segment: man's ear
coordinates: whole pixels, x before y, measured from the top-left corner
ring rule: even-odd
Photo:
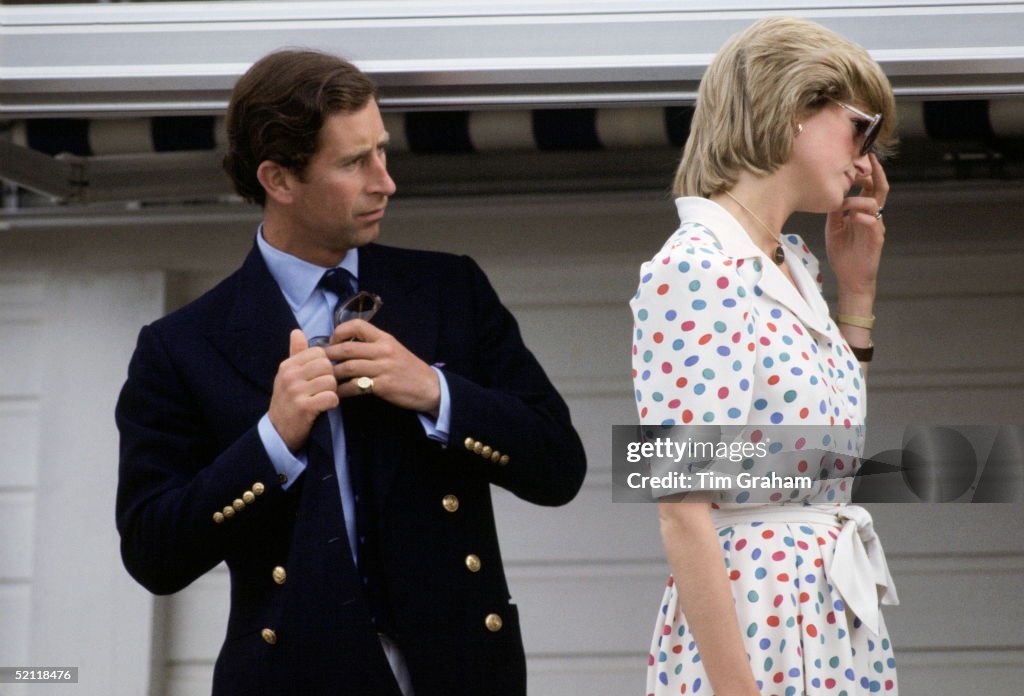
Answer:
[[[257,170],[257,178],[264,189],[268,198],[273,199],[276,203],[286,205],[291,203],[294,198],[294,185],[297,179],[293,173],[285,167],[271,160],[262,161]]]

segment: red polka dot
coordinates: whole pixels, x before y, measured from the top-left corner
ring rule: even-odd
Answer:
[[[771,615],[766,620],[767,624],[772,627],[776,627],[780,625],[780,620],[778,616]]]
[[[663,635],[670,635],[672,631],[672,629],[671,625],[667,624],[663,626]]]
[[[718,397],[721,399],[725,399],[729,396],[729,391],[727,387],[723,387],[719,389],[718,393]]]
[[[681,325],[681,329],[684,331],[692,331],[695,327],[695,322],[691,320],[687,320],[689,321],[684,321]]]
[[[741,339],[741,333],[739,332],[735,332],[732,336],[732,342],[735,343],[739,343]]]
[[[668,579],[667,584],[668,587],[672,587],[674,584],[674,577],[670,575]]]
[[[677,379],[676,384],[677,387],[682,388],[686,386],[688,382],[688,381],[685,377],[681,377]]]
[[[740,576],[740,571],[738,570],[732,570],[729,575],[730,580],[737,580]]]
[[[760,337],[759,342],[764,346],[769,346],[771,343],[770,339],[766,337]]]
[[[746,547],[747,543],[747,539],[741,539],[736,542],[736,543],[734,548],[738,551],[741,550]]]
[[[773,677],[773,681],[776,683],[780,683],[782,682],[784,678],[784,674],[781,672],[777,672]]]
[[[893,680],[886,680],[885,685],[886,690],[888,691],[893,689],[895,685],[894,684]]]
[[[670,288],[668,284],[661,284],[657,289],[657,293],[660,295],[664,295],[668,292]]]
[[[786,573],[781,573],[777,575],[777,580],[780,582],[788,582],[790,578],[788,574]]]
[[[801,592],[799,596],[799,602],[802,603],[806,603],[810,598],[809,594],[805,592]]]
[[[806,472],[808,465],[807,461],[803,460],[802,460],[798,463],[797,467],[799,472]]]
[[[687,691],[687,684],[683,683],[680,688],[680,693],[684,695]]]
[[[679,654],[682,652],[683,646],[678,644],[672,648],[672,650],[675,654]]]
[[[803,335],[804,332],[803,332],[801,327],[797,324],[793,324],[793,328],[795,332],[799,335]]]
[[[704,334],[698,341],[699,345],[705,345],[712,340],[712,334]]]
[[[654,658],[653,654],[649,654],[648,663],[649,666],[653,666],[655,662],[655,658]]]
[[[783,596],[781,594],[777,594],[773,600],[773,604],[776,608],[780,606],[784,600]]]
[[[762,537],[765,539],[769,539],[773,537],[774,536],[774,532],[773,531],[769,529],[770,530],[764,530],[762,533]]]
[[[801,549],[802,550],[808,550],[809,548],[808,544],[806,542],[802,541],[797,541],[797,547]],[[817,559],[815,560],[819,560],[821,559]]]
[[[831,689],[835,688],[836,684],[836,683],[835,679],[831,678],[827,678],[825,681],[825,686],[830,689]]]
[[[836,620],[835,613],[830,611],[826,616],[826,619],[827,623],[831,624],[835,624]]]
[[[802,419],[806,419],[809,415],[809,409],[805,407],[800,410],[799,414]]]
[[[823,566],[823,562],[821,558],[817,558],[815,559],[814,560],[814,566],[819,568]]]
[[[668,374],[672,372],[673,368],[672,364],[669,362],[664,362],[661,367],[663,373]]]
[[[731,266],[733,262],[731,259],[726,259],[728,260],[725,260],[721,263],[725,266]]]
[[[648,406],[647,408],[646,406],[642,408],[640,415],[641,415],[641,419],[647,416],[648,412]]]
[[[777,551],[771,555],[774,561],[780,561],[784,560],[786,556],[785,552],[781,551]]]
[[[652,337],[655,343],[659,344],[663,342],[664,338],[664,337],[663,333],[659,332],[655,332]]]
[[[717,280],[717,284],[720,289],[726,289],[729,285],[729,280],[725,277],[721,277]]]
[[[687,409],[682,412],[682,420],[684,424],[690,423],[693,419],[693,415],[691,411]]]
[[[678,399],[674,399],[669,402],[668,406],[670,409],[674,409],[678,408],[681,404],[681,401]]]
[[[780,379],[779,375],[773,375],[768,378],[767,382],[769,385],[773,385],[777,384],[781,380]]]
[[[750,342],[747,347],[748,351],[752,352],[754,351],[756,347],[754,343]]]
[[[771,322],[767,322],[766,325],[769,330],[773,332],[777,332],[777,328],[776,325]]]

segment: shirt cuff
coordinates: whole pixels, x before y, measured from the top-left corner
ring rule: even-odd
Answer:
[[[417,413],[418,417],[427,437],[446,445],[449,441],[450,429],[450,394],[445,376],[441,369],[434,365],[430,366],[438,375],[440,387],[440,395],[439,414],[436,422],[425,414]]]
[[[300,452],[298,456],[292,454],[271,422],[268,413],[263,416],[258,424],[258,432],[264,447],[273,466],[279,475],[284,477],[281,487],[286,490],[291,486],[304,471],[308,463],[305,452]]]

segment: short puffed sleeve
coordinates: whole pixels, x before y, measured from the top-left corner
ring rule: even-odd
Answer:
[[[634,318],[634,336],[632,348],[632,373],[640,422],[663,426],[692,424],[745,425],[751,408],[751,393],[756,354],[752,309],[753,291],[737,268],[744,263],[725,254],[712,233],[699,223],[684,223],[653,259],[641,265],[639,288],[630,303]]]

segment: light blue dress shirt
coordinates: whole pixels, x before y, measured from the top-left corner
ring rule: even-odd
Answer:
[[[275,248],[262,237],[262,224],[257,232],[257,246],[271,274],[279,286],[299,326],[307,337],[332,335],[333,330],[332,310],[337,300],[337,295],[317,286],[326,268],[309,263]],[[340,409],[336,408],[328,412],[332,437],[334,460],[347,532],[354,559],[357,553],[355,499],[349,474],[344,428]],[[267,413],[258,422],[258,432],[275,470],[286,478],[283,488],[288,489],[305,470],[308,462],[305,448],[294,454],[287,447],[271,422]],[[432,365],[439,378],[441,395],[437,422],[423,414],[418,414],[426,436],[447,445],[450,431],[450,399],[448,385],[441,370]],[[358,280],[358,249],[351,249],[339,265]]]

